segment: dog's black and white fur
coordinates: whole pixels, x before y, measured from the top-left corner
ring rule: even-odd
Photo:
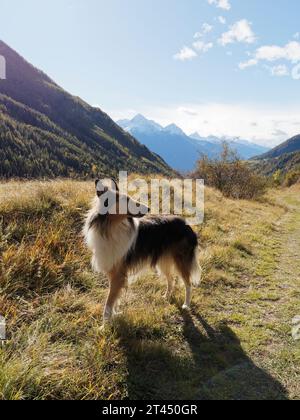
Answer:
[[[170,300],[174,287],[174,274],[179,275],[184,282],[186,289],[186,295],[184,309],[188,309],[191,303],[192,283],[196,286],[200,284],[201,272],[197,258],[198,240],[196,234],[186,223],[184,219],[177,217],[144,216],[149,209],[140,204],[140,213],[134,216],[128,212],[124,214],[102,214],[101,206],[103,205],[101,199],[102,191],[106,191],[97,179],[96,184],[97,196],[90,211],[87,216],[84,228],[84,233],[86,244],[93,253],[92,264],[95,271],[104,273],[109,277],[110,289],[104,311],[104,322],[109,321],[114,314],[116,304],[123,288],[127,287],[128,276],[136,275],[146,267],[155,268],[166,277],[168,287],[165,297]],[[117,188],[115,192],[118,199],[125,199],[128,203],[133,200],[126,196],[121,196]]]

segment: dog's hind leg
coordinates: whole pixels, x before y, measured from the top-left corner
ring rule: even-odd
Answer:
[[[191,281],[190,276],[183,276],[183,278],[185,285],[186,291],[185,298],[185,302],[183,306],[183,309],[190,309],[192,297],[192,285]]]
[[[103,322],[105,323],[111,320],[111,319],[114,314],[115,305],[120,297],[123,288],[126,287],[127,281],[126,272],[121,269],[114,269],[109,275],[110,288],[104,310],[103,318]]]
[[[192,297],[192,287],[191,272],[191,268],[189,263],[185,264],[180,258],[176,258],[175,263],[176,261],[176,267],[178,271],[178,273],[182,279],[185,285],[185,291],[186,289],[185,298],[185,302],[182,308],[186,310],[190,309]]]
[[[164,296],[165,299],[170,300],[173,294],[175,283],[174,277],[173,277],[172,273],[172,269],[169,260],[161,260],[158,265],[158,268],[161,274],[163,274],[166,279],[167,283],[167,290]]]

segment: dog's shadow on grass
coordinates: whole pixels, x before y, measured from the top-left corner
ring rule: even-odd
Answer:
[[[146,399],[159,400],[171,399],[176,400],[270,400],[287,399],[286,391],[280,383],[265,371],[255,365],[245,353],[237,336],[226,324],[221,324],[216,328],[212,328],[204,318],[192,312],[183,311],[180,307],[181,322],[179,326],[183,334],[184,340],[173,337],[168,337],[168,343],[172,343],[169,347],[164,336],[160,334],[159,330],[134,327],[124,319],[119,321],[115,326],[115,331],[119,339],[127,361],[127,378],[126,383],[128,398],[132,400]]]
[[[200,375],[204,374],[203,380],[195,396],[197,399],[238,400],[283,400],[287,399],[287,395],[286,391],[282,385],[266,371],[258,367],[249,357],[242,348],[240,341],[236,334],[224,323],[219,324],[217,329],[213,329],[202,316],[182,311],[182,315],[184,322],[184,335],[191,349],[195,363]],[[204,379],[207,374],[208,378]]]

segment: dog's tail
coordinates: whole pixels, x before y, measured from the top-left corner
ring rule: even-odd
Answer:
[[[196,287],[200,286],[201,282],[202,272],[201,265],[200,267],[199,260],[198,250],[199,249],[195,248],[194,255],[192,263],[191,272],[191,276],[192,284]]]

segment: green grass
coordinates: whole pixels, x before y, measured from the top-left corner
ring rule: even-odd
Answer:
[[[84,182],[58,181],[49,183],[7,183],[0,186],[0,311],[8,320],[8,342],[0,348],[0,399],[269,399],[299,399],[299,367],[300,355],[299,344],[292,341],[290,324],[293,317],[300,314],[299,299],[299,264],[294,262],[299,252],[300,213],[299,188],[277,191],[261,202],[234,201],[223,198],[218,192],[208,189],[206,193],[206,218],[198,233],[201,240],[201,263],[203,267],[203,281],[201,287],[195,290],[192,311],[188,313],[181,310],[184,295],[182,286],[178,283],[172,303],[167,304],[163,298],[165,285],[162,279],[149,274],[135,282],[123,298],[122,308],[124,312],[103,334],[100,330],[102,310],[108,282],[103,276],[99,278],[91,272],[88,253],[84,246],[80,232],[84,215],[93,192],[93,185]]]

